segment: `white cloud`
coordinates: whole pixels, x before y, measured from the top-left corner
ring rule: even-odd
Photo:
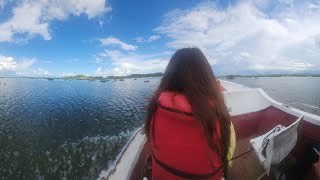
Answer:
[[[154,41],[160,38],[160,36],[158,35],[153,35],[148,38],[148,42]]]
[[[112,64],[112,68],[104,69],[100,67],[96,70],[95,75],[105,76],[110,75],[122,76],[127,75],[138,73],[139,74],[147,73],[162,72],[164,71],[168,63],[169,57],[173,52],[165,52],[157,54],[144,54],[144,55],[133,53],[123,53],[119,51],[115,50],[104,50],[106,51],[99,56],[105,59],[105,60],[109,60]]]
[[[293,71],[293,72],[309,70],[307,69],[314,67],[315,65],[309,63],[301,62],[284,61],[277,64],[270,65],[260,64],[254,64],[248,67],[250,68],[259,71]]]
[[[229,7],[225,9],[217,8],[214,3],[202,3],[193,8],[185,10],[174,10],[165,15],[162,24],[154,30],[172,39],[166,45],[171,48],[179,48],[191,46],[198,46],[203,50],[209,59],[212,65],[219,67],[222,74],[227,74],[231,72],[238,73],[249,71],[265,71],[273,69],[291,71],[309,70],[320,69],[320,61],[318,61],[320,54],[319,42],[320,32],[320,3],[311,2],[291,1],[286,2],[282,1],[277,2],[271,1],[252,0],[254,1],[241,1],[237,4]],[[296,59],[290,61],[287,59]]]
[[[107,0],[97,0],[93,1],[87,0],[67,0],[69,1],[61,0],[21,0],[16,6],[12,8],[12,16],[6,21],[0,24],[0,42],[11,42],[15,40],[15,35],[28,35],[28,37],[38,35],[42,36],[42,38],[46,40],[50,40],[51,36],[49,27],[51,20],[66,20],[70,16],[78,16],[82,14],[86,14],[89,19],[93,18],[111,10],[111,7],[105,6]],[[5,1],[0,1],[0,7],[3,7],[5,5]]]
[[[28,69],[24,71],[22,71],[16,72],[16,75],[24,77],[47,77],[52,76],[54,75],[47,70],[42,68],[36,68],[34,69]]]
[[[134,74],[141,74],[159,72],[163,72],[165,69],[168,63],[168,60],[160,59],[155,59],[142,61],[137,59],[135,60],[129,61],[115,62],[112,64],[116,67],[114,68],[113,69],[112,74],[115,75],[120,76]]]
[[[69,63],[76,63],[80,62],[80,59],[76,58],[72,58],[74,59],[70,59],[64,60],[64,62]]]
[[[2,10],[5,6],[7,4],[7,0],[0,0],[0,10]]]
[[[100,67],[98,67],[94,73],[94,76],[101,76],[106,77],[112,75],[112,72],[111,71],[107,69],[103,69]]]
[[[47,76],[51,75],[48,70],[41,68],[37,68],[39,69],[32,70],[32,74],[34,75],[41,76]]]
[[[47,70],[43,68],[40,67],[36,68],[34,66],[37,61],[34,59],[29,59],[25,58],[19,59],[18,60],[15,58],[10,56],[6,56],[0,55],[0,75],[3,76],[50,76],[54,75],[52,74]]]
[[[8,71],[13,70],[15,69],[17,65],[15,61],[14,61],[12,57],[8,57],[0,56],[0,71]]]
[[[9,57],[1,55],[0,56],[0,73],[8,73],[24,71],[34,64],[35,62],[35,60],[33,59],[25,59],[21,61],[17,62],[14,58],[9,56]]]
[[[143,37],[139,37],[135,38],[136,41],[141,43],[144,42],[151,42],[159,39],[161,36],[157,35],[153,35],[145,39]]]
[[[101,57],[107,58],[112,61],[114,62],[123,60],[124,56],[125,57],[120,51],[116,50],[105,50],[104,53],[101,53],[100,56],[99,60],[101,61],[102,60]]]
[[[115,38],[111,36],[110,37],[103,39],[99,39],[99,41],[100,41],[102,45],[106,46],[110,45],[113,46],[117,46],[124,50],[130,51],[134,51],[139,47],[132,45],[128,44],[124,42],[117,38]]]
[[[138,37],[134,39],[135,41],[140,43],[143,42],[144,42],[144,38],[142,37]]]
[[[97,75],[101,74],[102,70],[102,68],[100,66],[95,72],[95,74],[99,74]]]
[[[67,72],[69,73],[63,72],[62,75],[62,77],[69,76],[75,76],[76,74],[72,72]]]
[[[103,20],[99,19],[98,23],[100,28],[102,28],[104,24],[105,24]]]
[[[95,63],[99,63],[102,62],[102,58],[100,57],[94,57],[93,59]]]

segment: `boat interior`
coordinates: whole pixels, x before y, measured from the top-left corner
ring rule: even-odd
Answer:
[[[268,132],[271,129],[280,124],[286,127],[293,123],[297,118],[297,117],[280,110],[272,106],[257,112],[234,116],[231,118],[235,128],[237,142],[235,152],[232,162],[232,167],[230,167],[228,175],[229,179],[281,179],[279,176],[283,179],[288,179],[292,180],[313,179],[313,171],[312,167],[315,162],[319,161],[317,154],[313,152],[313,148],[319,149],[319,137],[315,137],[319,132],[314,131],[304,135],[304,130],[307,130],[308,126],[307,122],[302,122],[296,146],[293,149],[290,153],[280,164],[275,167],[273,167],[275,172],[270,174],[269,177],[265,172],[265,170],[259,161],[256,154],[252,149],[250,144],[250,140]],[[286,145],[284,141],[284,146]]]
[[[259,161],[256,154],[252,149],[249,140],[264,134],[277,125],[280,124],[286,127],[295,121],[297,117],[282,111],[272,106],[257,112],[233,116],[232,117],[232,121],[234,125],[236,134],[236,147],[232,162],[232,167],[229,167],[228,174],[228,179],[243,180],[254,180],[258,179],[265,180],[281,179],[298,180],[307,180],[315,179],[314,174],[313,164],[319,161],[319,156],[315,153],[313,148],[320,149],[319,135],[320,131],[314,131],[306,134],[300,133],[298,139],[297,144],[287,157],[276,167],[274,167],[277,174],[273,174],[267,175],[264,168]],[[137,165],[131,179],[143,179],[145,176],[148,180],[152,179],[151,159],[148,154],[148,147],[146,143],[141,156],[141,165]],[[308,129],[308,124],[304,122],[301,127],[300,132],[304,132],[304,129]],[[273,177],[276,175],[281,176],[280,178]]]
[[[313,149],[320,149],[320,130],[319,126],[315,126],[307,121],[302,121],[296,145],[289,154],[280,164],[272,166],[271,174],[267,175],[255,152],[251,147],[250,140],[266,133],[278,125],[281,125],[287,127],[296,121],[299,117],[284,111],[272,105],[258,111],[236,115],[232,115],[231,119],[235,129],[236,135],[236,149],[232,160],[232,165],[228,170],[228,179],[243,180],[254,180],[259,179],[263,180],[276,179],[302,180],[317,179],[320,177],[315,177],[313,164],[319,161],[319,156]],[[151,159],[147,154],[146,156],[145,163],[141,178],[145,176],[148,180],[152,179]],[[144,148],[144,153],[148,153],[147,143]],[[137,179],[138,175],[132,174],[131,179]],[[236,108],[235,106],[230,108]],[[286,145],[284,141],[284,146]]]
[[[304,112],[273,100],[260,89],[244,89],[241,87],[233,91],[224,91],[224,97],[235,129],[236,139],[236,143],[235,152],[231,161],[232,166],[229,166],[227,179],[234,180],[255,180],[259,179],[264,180],[274,179],[303,180],[307,180],[320,179],[320,175],[319,170],[320,166],[319,161],[319,156],[316,151],[320,151],[320,117],[315,115]],[[288,127],[299,119],[299,117],[302,117],[297,130],[297,137],[294,145],[280,163],[271,165],[270,173],[266,173],[265,169],[258,157],[257,153],[252,147],[251,140],[267,133],[278,125]],[[141,145],[136,145],[142,148],[137,156],[135,161],[131,167],[128,179],[152,179],[152,172],[151,159],[149,155],[149,150],[148,143],[141,141]],[[280,146],[287,146],[287,141],[283,140]],[[139,135],[144,137],[143,133],[138,133]]]

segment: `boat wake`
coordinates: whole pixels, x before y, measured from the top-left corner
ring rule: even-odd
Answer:
[[[140,131],[141,128],[137,128],[129,135],[131,136],[129,140],[127,142],[122,148],[120,152],[116,157],[115,161],[111,162],[109,160],[108,165],[108,169],[106,170],[102,170],[98,178],[98,180],[105,179],[105,177],[107,177],[111,174],[112,174],[115,169],[115,167],[120,159],[121,157],[124,153],[128,147],[130,143],[134,138],[136,134]]]
[[[71,142],[65,142],[62,144],[55,147],[49,147],[44,149],[31,152],[22,149],[13,151],[13,150],[8,149],[4,151],[0,150],[0,158],[2,159],[2,163],[7,164],[11,164],[16,163],[18,159],[22,159],[23,163],[13,166],[0,166],[1,177],[11,177],[19,179],[18,177],[24,177],[21,179],[45,179],[49,178],[58,179],[96,179],[103,169],[107,169],[114,164],[117,158],[117,155],[123,151],[122,149],[136,130],[128,130],[119,133],[118,135],[108,136],[103,136],[85,137],[77,141]],[[12,145],[7,147],[14,147]],[[37,158],[37,161],[33,160]]]

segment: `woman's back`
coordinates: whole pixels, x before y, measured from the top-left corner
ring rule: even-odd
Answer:
[[[174,92],[162,92],[158,100],[159,105],[155,115],[154,123],[154,132],[150,133],[155,135],[155,137],[150,137],[150,145],[153,155],[153,160],[152,169],[154,179],[179,179],[179,177],[183,179],[200,179],[207,177],[210,179],[222,179],[222,162],[221,155],[217,152],[212,151],[208,145],[201,127],[201,125],[193,116],[191,108],[185,96]],[[213,136],[215,141],[219,144],[220,138],[220,132],[217,127]],[[177,172],[173,172],[169,169],[177,170]],[[164,163],[167,167],[163,167]]]
[[[151,147],[151,154],[153,157],[153,179],[221,179],[223,175],[227,174],[228,158],[228,153],[230,141],[230,118],[222,96],[220,87],[204,54],[198,48],[185,48],[177,51],[170,60],[158,88],[150,101],[145,126],[145,132]]]

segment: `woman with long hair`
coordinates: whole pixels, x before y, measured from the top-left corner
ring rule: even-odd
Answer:
[[[173,179],[208,179],[219,180],[226,177],[228,164],[228,156],[230,140],[230,117],[221,92],[220,85],[214,75],[210,65],[201,50],[197,48],[185,48],[177,50],[170,60],[158,88],[151,99],[148,108],[147,116],[144,129],[150,146],[150,154],[152,158],[152,179],[162,179],[168,180]]]

